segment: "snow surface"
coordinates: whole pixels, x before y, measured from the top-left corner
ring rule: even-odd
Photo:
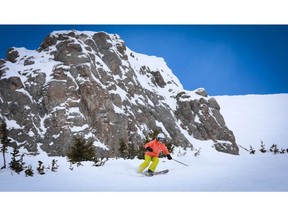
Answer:
[[[24,172],[17,174],[8,169],[0,170],[0,179],[1,203],[5,200],[12,205],[9,201],[17,196],[23,199],[30,198],[24,203],[28,204],[35,199],[35,193],[3,193],[7,192],[63,192],[59,193],[36,193],[37,197],[46,200],[45,205],[50,202],[67,212],[83,214],[80,210],[73,211],[73,201],[85,206],[89,204],[92,211],[94,205],[106,209],[111,214],[128,213],[123,209],[133,205],[138,212],[129,212],[130,215],[145,213],[155,197],[160,206],[155,209],[155,213],[179,214],[184,211],[191,215],[196,211],[200,211],[201,215],[207,215],[218,210],[222,215],[229,214],[233,211],[235,215],[243,215],[249,209],[250,213],[254,211],[258,214],[262,211],[266,214],[283,215],[287,199],[288,183],[288,153],[275,155],[271,152],[263,153],[258,151],[262,139],[267,150],[274,143],[283,148],[288,148],[287,137],[287,124],[288,94],[271,95],[220,96],[215,97],[221,107],[221,111],[229,128],[233,130],[238,143],[245,148],[249,149],[250,144],[256,149],[256,155],[251,155],[241,147],[239,156],[216,152],[212,146],[213,142],[209,141],[200,141],[193,139],[193,144],[196,149],[200,149],[200,156],[194,157],[195,150],[188,149],[186,152],[179,148],[174,150],[173,158],[188,165],[187,167],[173,160],[161,159],[157,169],[161,170],[167,168],[171,171],[165,175],[146,177],[136,173],[136,168],[143,161],[136,159],[132,160],[114,159],[108,160],[104,166],[96,167],[90,162],[86,162],[81,166],[73,165],[73,170],[68,169],[70,165],[66,158],[58,157],[49,158],[44,152],[36,157],[24,156],[25,165],[31,164],[34,170],[34,177],[25,177]],[[46,167],[51,166],[52,159],[57,159],[59,167],[56,173],[46,168],[46,175],[39,175],[36,170],[38,160],[43,161]],[[69,209],[63,207],[63,200],[68,200]],[[109,203],[117,206],[118,210],[110,208]],[[127,193],[128,192],[151,192],[149,193]],[[66,192],[87,192],[83,193],[64,193]],[[228,204],[230,206],[229,211],[225,209]],[[1,156],[0,164],[4,162]],[[238,210],[232,210],[233,206]]]
[[[270,95],[254,95],[232,96],[221,96],[215,97],[221,108],[220,112],[223,114],[226,124],[234,133],[238,144],[249,148],[249,144],[254,147],[258,146],[259,147],[262,140],[266,147],[270,147],[274,142],[278,147],[287,148],[288,146],[288,135],[287,131],[288,109],[288,94],[272,94]]]

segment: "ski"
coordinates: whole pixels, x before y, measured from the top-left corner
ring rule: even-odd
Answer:
[[[156,171],[152,174],[154,175],[152,175],[147,172],[143,173],[145,176],[149,176],[150,177],[155,175],[159,175],[166,174],[169,172],[169,169],[164,169],[166,170]]]
[[[169,169],[164,169],[166,170],[158,171],[157,171],[152,174],[157,175],[165,174],[169,172]]]

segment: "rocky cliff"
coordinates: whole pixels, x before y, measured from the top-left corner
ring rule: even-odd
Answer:
[[[65,155],[72,143],[72,139],[76,134],[92,140],[97,148],[99,153],[108,154],[118,148],[120,140],[133,144],[135,148],[143,144],[143,140],[147,134],[156,129],[162,132],[176,145],[193,147],[190,137],[202,140],[213,140],[216,150],[238,155],[238,148],[232,131],[228,129],[220,112],[220,107],[215,99],[209,96],[204,89],[197,89],[193,91],[184,90],[182,85],[167,66],[162,58],[140,54],[130,50],[118,35],[103,32],[57,31],[47,36],[37,50],[28,50],[24,48],[10,48],[5,59],[0,59],[0,118],[7,123],[12,144],[22,147],[33,153],[38,153],[41,149],[52,156]]]

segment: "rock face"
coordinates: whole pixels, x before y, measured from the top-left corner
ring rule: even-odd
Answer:
[[[118,149],[120,140],[124,140],[124,142],[134,144],[135,148],[143,144],[143,140],[147,134],[156,129],[162,132],[177,145],[184,146],[194,146],[189,140],[191,137],[201,140],[213,140],[217,150],[233,154],[238,154],[238,149],[233,132],[228,129],[220,112],[220,108],[216,100],[208,95],[204,89],[198,89],[194,91],[186,91],[168,67],[163,59],[136,53],[130,50],[119,36],[100,32],[59,31],[53,32],[45,38],[38,50],[27,50],[23,48],[9,48],[6,60],[0,59],[0,118],[6,121],[13,144],[23,147],[32,153],[37,153],[41,150],[52,156],[66,155],[75,134],[93,140],[100,154],[111,154]]]

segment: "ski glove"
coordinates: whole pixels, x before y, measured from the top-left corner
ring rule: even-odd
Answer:
[[[153,149],[151,147],[147,147],[146,150],[150,152],[153,152]]]
[[[171,160],[172,158],[170,154],[167,155],[168,160]]]

